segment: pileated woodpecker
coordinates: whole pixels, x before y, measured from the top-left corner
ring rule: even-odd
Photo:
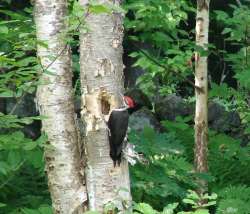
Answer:
[[[125,107],[117,109],[113,109],[110,115],[108,122],[109,134],[110,152],[110,156],[114,163],[114,167],[116,164],[120,165],[121,161],[121,156],[123,147],[123,143],[126,136],[127,132],[129,117],[129,110],[135,108],[135,104],[132,98],[128,96],[124,96],[123,98]]]

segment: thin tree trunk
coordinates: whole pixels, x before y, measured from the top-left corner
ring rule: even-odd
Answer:
[[[78,141],[73,102],[72,78],[70,48],[66,45],[65,32],[63,32],[67,27],[65,17],[67,14],[67,0],[35,0],[35,21],[38,41],[43,42],[45,45],[38,45],[37,50],[37,55],[41,62],[43,73],[40,80],[41,84],[38,86],[37,97],[40,113],[48,117],[42,121],[43,131],[48,135],[48,141],[45,147],[45,156],[46,170],[48,177],[48,184],[52,199],[54,213],[59,214],[83,214],[83,203],[87,198],[81,174],[80,157],[77,145]]]
[[[208,132],[208,125],[207,116],[208,112],[207,103],[208,93],[207,87],[208,82],[207,77],[207,56],[201,56],[201,53],[196,53],[195,62],[196,60],[195,71],[195,85],[201,88],[203,90],[195,90],[196,98],[195,124],[195,168],[198,173],[205,173],[208,171],[207,156]],[[208,39],[209,21],[209,0],[197,0],[197,6],[196,29],[196,45],[201,47],[205,50],[207,50]],[[203,180],[199,180],[200,186],[198,191],[201,193],[205,192],[207,188],[207,183]]]
[[[82,32],[80,38],[80,56],[82,95],[82,99],[83,107],[82,116],[86,123],[85,140],[85,144],[88,160],[86,170],[86,180],[88,193],[89,205],[90,210],[97,210],[103,212],[103,207],[110,202],[114,202],[119,208],[123,209],[121,201],[125,201],[130,202],[131,198],[130,193],[130,184],[127,161],[123,160],[120,167],[116,166],[114,169],[113,163],[109,155],[108,127],[105,121],[108,117],[110,112],[113,108],[121,107],[122,101],[121,95],[124,91],[123,82],[123,67],[122,56],[123,50],[122,46],[123,36],[123,15],[117,12],[110,13],[88,14],[86,21],[87,33]],[[112,1],[108,0],[101,0],[97,3],[110,5],[113,4],[120,5],[121,1],[117,0]],[[89,2],[85,0],[79,1],[83,7],[87,7]]]

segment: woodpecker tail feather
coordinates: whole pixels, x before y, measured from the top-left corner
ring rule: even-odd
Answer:
[[[110,152],[110,156],[113,161],[113,164],[115,168],[117,164],[119,166],[120,166],[121,160],[121,153],[117,155],[116,151],[115,151],[111,149]]]

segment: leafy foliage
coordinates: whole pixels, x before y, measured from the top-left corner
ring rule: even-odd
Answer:
[[[120,211],[126,214],[175,214],[173,213],[182,214],[209,214],[209,210],[207,208],[216,204],[215,200],[218,196],[215,194],[209,195],[207,194],[199,196],[198,194],[193,191],[189,190],[188,192],[189,192],[183,200],[183,202],[187,204],[191,204],[194,209],[194,211],[187,211],[189,212],[182,211],[178,212],[176,211],[178,207],[179,203],[173,203],[169,204],[162,209],[162,211],[155,210],[150,204],[145,203],[141,202],[142,203],[137,203],[133,202],[132,207],[124,211]],[[207,200],[207,202],[202,205],[198,204],[200,200]],[[100,212],[90,211],[89,211],[85,213],[92,214],[97,214]],[[111,212],[110,208],[109,210],[103,212],[107,214]]]
[[[225,214],[229,213],[246,214],[250,212],[249,204],[250,200],[250,189],[249,187],[238,185],[240,186],[234,186],[228,187],[222,190],[221,189],[220,196],[221,199],[220,202],[219,202],[216,214]]]
[[[232,16],[224,11],[213,11],[216,15],[216,20],[223,24],[223,29],[221,33],[225,36],[225,44],[233,47],[238,50],[235,52],[229,52],[222,50],[225,63],[229,65],[233,69],[234,77],[237,81],[238,90],[229,89],[227,93],[224,94],[228,97],[223,97],[225,100],[230,101],[231,105],[241,113],[241,116],[246,124],[246,129],[249,130],[249,114],[250,116],[249,108],[247,103],[250,86],[250,66],[249,59],[250,61],[249,47],[250,43],[249,42],[250,29],[248,25],[250,18],[249,6],[245,5],[238,7],[234,5],[229,5],[233,11]],[[220,86],[220,90],[221,89],[225,88],[225,84]]]
[[[192,188],[195,186],[194,179],[194,175],[192,172],[192,165],[187,162],[183,156],[184,148],[176,138],[173,133],[157,133],[151,128],[146,127],[142,133],[136,133],[132,132],[129,137],[130,141],[135,144],[137,152],[143,153],[146,163],[139,163],[133,167],[131,167],[132,189],[135,201],[142,201],[150,203],[160,210],[167,202],[172,202],[185,196],[187,188]]]
[[[26,9],[21,12],[15,12],[8,10],[0,10],[0,14],[6,17],[6,20],[0,20],[0,65],[1,69],[0,76],[0,97],[19,97],[23,95],[23,93],[33,93],[37,84],[37,75],[39,66],[37,64],[37,58],[34,56],[36,45],[35,33],[31,16],[31,9]]]
[[[0,15],[1,19],[0,24],[0,95],[1,99],[8,98],[15,100],[17,104],[10,110],[9,114],[0,113],[0,213],[8,214],[23,213],[37,213],[41,214],[48,213],[52,213],[49,206],[50,202],[49,194],[45,178],[43,158],[43,147],[46,140],[46,136],[41,136],[37,139],[32,139],[26,136],[23,132],[24,127],[32,124],[34,120],[39,120],[43,117],[32,116],[34,117],[23,117],[16,115],[16,108],[23,97],[34,92],[38,82],[38,72],[39,68],[37,59],[35,56],[36,45],[35,32],[32,17],[32,11],[29,7],[21,11],[9,11],[7,3],[6,8],[0,8]]]
[[[190,213],[206,214],[210,212],[220,214],[229,213],[246,214],[250,213],[249,206],[250,195],[249,186],[250,182],[249,177],[250,172],[249,145],[242,149],[240,140],[209,130],[209,159],[210,173],[205,175],[196,174],[193,170],[193,151],[194,133],[190,117],[184,118],[177,117],[176,121],[163,121],[166,132],[158,133],[146,126],[142,133],[130,132],[130,141],[136,146],[136,150],[144,155],[144,162],[131,167],[132,192],[135,202],[133,206],[133,213],[157,214]],[[192,75],[194,65],[188,65],[193,55],[193,51],[203,51],[194,45],[194,31],[189,19],[194,16],[195,10],[189,1],[153,0],[126,0],[124,6],[127,13],[125,20],[125,29],[127,34],[125,38],[125,47],[136,47],[128,50],[130,57],[134,59],[134,66],[142,68],[146,73],[137,80],[140,87],[154,99],[155,94],[163,95],[184,92],[184,96],[189,96],[193,90],[187,87],[180,88],[184,81]],[[43,117],[23,117],[14,114],[17,112],[13,108],[9,114],[0,113],[0,213],[9,214],[39,214],[52,213],[51,204],[44,171],[43,150],[47,138],[43,135],[36,139],[31,139],[23,133],[24,126],[31,125],[33,121],[43,119]],[[11,98],[18,102],[27,94],[32,94],[39,83],[40,67],[35,54],[37,43],[45,45],[35,39],[35,30],[32,18],[32,8],[11,10],[11,0],[2,0],[0,10],[0,99]],[[231,5],[228,11],[215,10],[212,14],[212,19],[221,27],[220,36],[224,38],[226,46],[233,46],[234,51],[225,48],[221,49],[214,44],[209,44],[210,52],[205,54],[214,54],[229,67],[237,86],[233,87],[225,81],[227,73],[222,73],[221,81],[211,80],[209,98],[221,103],[229,110],[237,110],[240,114],[242,123],[245,127],[245,134],[250,134],[250,113],[248,99],[250,86],[249,43],[249,27],[250,17],[249,8],[245,6],[238,7]],[[72,47],[73,53],[74,86],[76,94],[80,96],[79,83],[79,62],[78,45],[79,27],[86,31],[88,30],[84,23],[83,11],[79,5],[78,1],[70,0],[71,14],[68,18],[71,26],[64,32],[68,34],[67,41]],[[120,7],[98,4],[93,0],[88,9],[95,14],[125,12]],[[209,183],[209,191],[218,194],[218,200],[214,194],[201,196],[190,190],[196,188],[195,178],[203,176]],[[208,202],[200,206],[199,200],[205,200]],[[218,206],[214,208],[216,199]]]
[[[249,155],[250,153],[249,146],[245,147],[241,147],[239,141],[232,138],[223,134],[210,134],[210,142],[209,151],[210,171],[216,178],[215,182],[210,184],[213,188],[218,189],[222,187],[225,187],[231,184],[232,185],[242,184],[249,185],[250,181],[249,177],[250,169],[249,165],[250,163]]]
[[[175,74],[178,73],[185,78],[186,76],[190,74],[191,70],[187,65],[187,61],[192,57],[195,46],[190,40],[193,34],[182,29],[180,25],[186,22],[188,16],[187,12],[192,12],[195,10],[185,1],[167,1],[159,0],[145,1],[141,0],[133,1],[127,0],[124,7],[128,11],[128,15],[125,20],[125,27],[130,35],[127,42],[129,42],[136,47],[136,51],[132,50],[131,57],[136,58],[134,65],[142,68],[147,72],[137,80],[142,90],[152,96],[155,92],[163,94],[175,92],[176,88],[175,89],[176,84],[179,80]]]
[[[211,178],[207,177],[208,181],[210,182],[210,186],[217,190],[223,186],[224,187],[230,184],[243,184],[249,185],[249,176],[248,176],[250,168],[249,165],[249,146],[245,147],[241,147],[240,144],[241,142],[225,134],[219,134],[215,132],[210,130],[209,133],[209,162],[210,172],[212,176]],[[170,132],[179,133],[183,133],[180,135],[176,135],[178,140],[185,146],[186,155],[188,158],[187,160],[193,162],[193,146],[194,138],[193,140],[194,133],[192,127],[188,125],[188,120],[177,118],[176,121],[164,121],[163,124]]]

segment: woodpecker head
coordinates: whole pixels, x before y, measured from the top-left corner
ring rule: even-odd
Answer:
[[[140,89],[134,88],[126,92],[125,97],[129,97],[133,102],[133,107],[129,107],[128,110],[130,114],[131,114],[136,111],[142,108],[143,107],[145,107],[151,110],[152,110],[152,106],[153,107],[149,99]]]
[[[125,105],[129,108],[127,109],[131,109],[135,107],[135,103],[133,99],[132,98],[128,96],[125,96],[123,97]]]

